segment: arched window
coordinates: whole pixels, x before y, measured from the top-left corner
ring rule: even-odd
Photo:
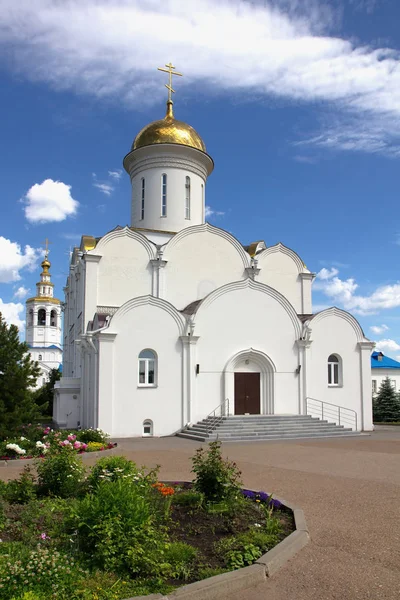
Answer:
[[[186,175],[185,190],[185,219],[190,219],[190,213],[191,193],[191,184],[190,177]]]
[[[164,174],[162,174],[161,185],[161,216],[166,218],[167,214],[167,176],[164,172]]]
[[[28,315],[28,326],[33,326],[33,309],[30,309]]]
[[[42,354],[39,354],[38,356],[38,360],[41,361],[42,361]]]
[[[38,326],[45,326],[46,324],[46,313],[45,309],[41,308],[38,312],[38,318],[37,322]]]
[[[156,354],[151,350],[147,349],[142,351],[139,355],[139,375],[138,382],[139,386],[156,386],[156,381],[157,359]]]
[[[56,327],[57,325],[57,314],[55,310],[53,310],[51,311],[50,322],[51,326]]]
[[[153,434],[153,422],[150,420],[148,419],[143,422],[143,436],[152,436]]]
[[[338,386],[342,384],[342,369],[341,360],[339,356],[333,354],[328,357],[328,386]]]
[[[143,177],[141,180],[141,220],[145,219],[144,218],[145,202],[145,180]]]

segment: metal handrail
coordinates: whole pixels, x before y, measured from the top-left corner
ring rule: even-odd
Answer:
[[[206,424],[206,433],[208,434],[216,428],[218,424],[222,421],[224,416],[229,415],[229,398],[227,398],[218,406],[207,416],[205,420]],[[217,411],[221,411],[219,415],[217,415]]]
[[[354,420],[354,430],[357,431],[357,412],[354,410],[317,399],[310,397],[306,397],[306,410],[307,414],[310,414],[309,411],[308,401],[315,402],[320,404],[321,418],[323,420],[325,415],[328,419],[333,417],[332,413],[334,408],[336,414],[338,418],[338,422],[339,426],[344,422],[349,419],[352,421],[344,424],[351,424]],[[352,413],[352,416],[343,414],[343,410]]]

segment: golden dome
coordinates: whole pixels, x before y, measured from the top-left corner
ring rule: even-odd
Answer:
[[[132,146],[132,150],[142,147],[150,145],[167,143],[185,145],[206,152],[206,148],[204,142],[194,128],[187,124],[174,118],[172,106],[172,101],[167,101],[167,110],[166,115],[163,119],[155,121],[146,126],[139,132],[134,141]]]

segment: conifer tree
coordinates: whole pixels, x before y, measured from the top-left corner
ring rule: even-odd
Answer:
[[[382,382],[377,395],[373,402],[373,416],[375,422],[387,422],[400,421],[400,402],[399,397],[395,390],[389,377],[387,377]]]
[[[13,434],[18,426],[32,421],[38,417],[39,411],[34,401],[31,389],[35,384],[40,372],[38,362],[32,361],[27,343],[20,341],[18,329],[15,325],[8,326],[0,312],[0,440]]]
[[[48,381],[34,393],[34,399],[39,408],[41,413],[51,416],[53,415],[53,403],[54,389],[55,383],[61,379],[61,372],[57,369],[53,368],[50,372]]]

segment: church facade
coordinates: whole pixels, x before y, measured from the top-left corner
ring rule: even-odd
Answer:
[[[205,184],[214,166],[202,139],[192,127],[174,118],[171,99],[164,119],[151,123],[138,134],[123,163],[132,183],[131,226],[117,228],[98,238],[83,235],[80,246],[73,251],[65,293],[63,378],[55,385],[54,420],[62,427],[100,427],[115,437],[172,434],[205,417],[218,406],[227,414],[319,414],[322,404],[356,417],[353,429],[372,430],[371,370],[369,357],[374,344],[367,339],[355,317],[337,307],[312,314],[312,283],[315,277],[295,252],[280,243],[269,247],[261,240],[244,247],[231,233],[205,222]]]

